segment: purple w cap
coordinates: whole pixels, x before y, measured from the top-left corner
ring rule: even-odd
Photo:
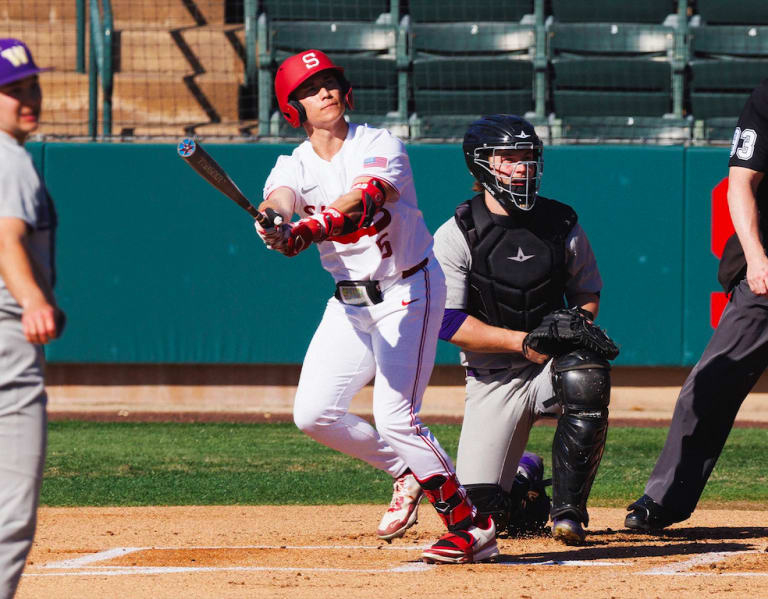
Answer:
[[[2,38],[0,41],[0,85],[4,85],[51,69],[47,68],[39,68],[34,61],[32,56],[27,46],[20,40],[12,38]]]

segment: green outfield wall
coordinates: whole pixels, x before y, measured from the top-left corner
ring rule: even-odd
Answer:
[[[88,363],[299,363],[333,288],[332,280],[321,268],[314,250],[290,259],[264,249],[246,213],[209,186],[176,156],[174,145],[45,143],[29,145],[59,211],[57,295],[69,318],[67,333],[48,348],[49,361]],[[695,362],[711,334],[710,294],[718,291],[716,275],[717,260],[710,247],[712,190],[727,173],[728,149],[624,146],[561,146],[546,149],[542,194],[573,205],[594,247],[605,283],[598,322],[618,341],[622,350],[617,365],[688,365]],[[470,197],[471,180],[457,145],[409,145],[421,209],[432,232],[451,215],[456,204]],[[209,145],[209,149],[255,203],[259,200],[264,180],[278,155],[289,152],[293,146],[261,144]],[[440,342],[438,363],[457,363],[457,352],[450,344]]]

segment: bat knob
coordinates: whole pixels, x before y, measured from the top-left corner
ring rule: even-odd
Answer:
[[[184,158],[189,158],[195,151],[196,147],[196,143],[193,139],[187,138],[178,143],[177,151],[180,156]]]
[[[262,224],[265,228],[269,228],[273,227],[278,226],[282,224],[283,220],[282,216],[271,208],[267,208],[265,211],[265,218]]]

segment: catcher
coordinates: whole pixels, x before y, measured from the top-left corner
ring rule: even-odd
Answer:
[[[537,195],[542,173],[542,144],[532,125],[516,115],[490,115],[471,123],[464,137],[463,149],[467,165],[474,178],[477,195],[457,207],[454,217],[442,225],[435,235],[435,252],[447,278],[447,300],[440,337],[459,346],[466,371],[466,402],[457,460],[457,472],[477,510],[495,518],[497,532],[512,535],[544,528],[551,515],[553,537],[569,545],[583,544],[589,518],[586,504],[603,452],[607,432],[610,385],[609,361],[619,353],[614,343],[591,321],[597,315],[602,282],[591,246],[572,207]],[[552,449],[552,505],[544,492],[543,460],[524,451],[532,424],[541,417],[559,418]]]

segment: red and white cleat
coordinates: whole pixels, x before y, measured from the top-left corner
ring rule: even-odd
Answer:
[[[423,495],[422,489],[414,475],[409,471],[394,480],[392,501],[387,511],[382,518],[376,533],[380,539],[390,542],[392,539],[402,537],[407,529],[416,524],[418,512],[419,503]]]
[[[444,535],[431,547],[422,553],[422,560],[427,563],[443,563],[450,564],[473,563],[487,560],[499,554],[496,538],[495,524],[490,516],[482,526],[475,525],[465,530],[450,531]]]

